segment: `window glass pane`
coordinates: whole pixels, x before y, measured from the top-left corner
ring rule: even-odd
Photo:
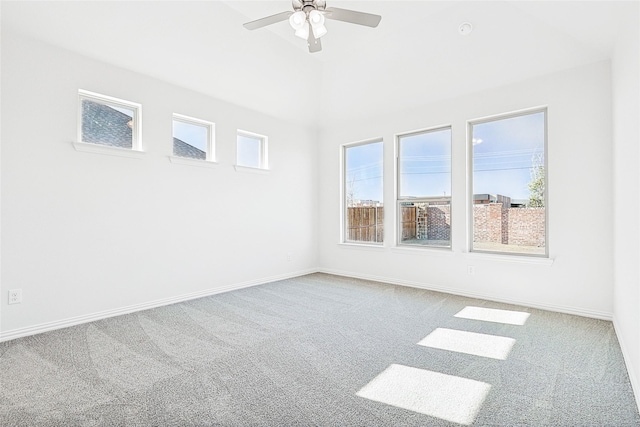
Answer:
[[[531,114],[479,123],[472,126],[473,194],[473,250],[546,255],[545,132],[545,111]]]
[[[173,153],[177,156],[206,160],[207,147],[209,138],[209,128],[206,126],[173,119]]]
[[[383,226],[384,221],[383,200],[383,142],[379,141],[345,148],[345,190],[346,220],[345,241],[372,242],[379,243],[383,242],[384,231]]]
[[[237,139],[237,165],[258,168],[262,167],[261,161],[262,141],[260,138],[238,134]]]
[[[450,200],[419,200],[415,201],[400,201],[400,244],[427,246],[446,247],[451,247],[451,209]]]
[[[133,145],[134,110],[123,107],[106,104],[86,99],[82,99],[82,142],[98,144],[131,149]]]
[[[439,197],[451,197],[451,130],[450,128],[399,137],[399,152],[400,156],[399,167],[399,179],[400,183],[399,194],[400,198]]]
[[[451,128],[447,128],[398,137],[399,158],[398,165],[398,188],[400,229],[399,234],[399,243],[407,245],[450,247],[451,243]]]

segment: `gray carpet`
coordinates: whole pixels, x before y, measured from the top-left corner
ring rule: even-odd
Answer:
[[[534,426],[639,426],[640,420],[621,353],[611,322],[596,320],[403,287],[320,274],[314,274],[0,343],[0,426]],[[478,314],[494,318],[474,318]]]

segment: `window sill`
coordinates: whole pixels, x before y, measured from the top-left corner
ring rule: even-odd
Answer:
[[[399,245],[391,248],[392,252],[408,254],[415,255],[422,255],[449,256],[453,256],[454,254],[451,247],[437,247],[423,246],[425,247],[403,245]]]
[[[207,160],[195,159],[185,157],[173,156],[168,156],[170,162],[174,164],[178,164],[190,166],[209,168],[216,168],[219,164],[216,162]]]
[[[464,252],[466,256],[472,259],[517,263],[526,264],[548,265],[551,266],[556,259],[539,256],[507,255],[496,253],[478,252]]]
[[[376,251],[385,249],[384,245],[382,244],[354,243],[356,242],[342,242],[338,245],[349,249],[364,250],[372,250]]]
[[[252,167],[242,166],[238,165],[234,165],[236,172],[248,173],[261,174],[267,174],[270,172],[268,169]]]
[[[133,158],[142,159],[146,153],[144,151],[122,148],[83,142],[71,142],[76,151],[115,156]]]

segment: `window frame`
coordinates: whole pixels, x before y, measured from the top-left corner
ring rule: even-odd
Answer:
[[[384,138],[380,137],[340,145],[341,178],[340,191],[341,202],[340,217],[340,244],[367,247],[379,248],[384,247],[386,234],[385,225],[383,221],[382,242],[368,242],[353,240],[348,240],[348,234],[347,225],[348,227],[347,214],[348,204],[346,199],[347,197],[347,168],[346,170],[347,149],[370,144],[378,143],[382,143],[382,208],[385,209],[384,196],[384,153],[385,151]]]
[[[467,212],[468,217],[467,224],[468,233],[467,240],[467,252],[475,254],[486,254],[490,256],[520,257],[531,258],[550,258],[549,251],[549,193],[548,142],[548,107],[546,105],[483,117],[477,119],[467,120],[467,185],[468,189],[467,194],[467,203],[468,207]],[[473,154],[473,126],[486,123],[530,115],[544,112],[544,120],[543,124],[544,136],[544,172],[545,188],[544,195],[545,217],[545,254],[537,254],[522,252],[490,251],[491,250],[474,249],[473,243],[474,235],[474,200],[473,177],[474,173]]]
[[[134,102],[81,89],[78,89],[78,104],[77,143],[96,147],[100,147],[99,151],[103,149],[106,150],[143,152],[142,139],[142,105]],[[83,100],[87,100],[108,106],[125,108],[133,111],[132,124],[132,144],[131,148],[119,147],[112,146],[107,144],[103,144],[83,141],[82,136],[83,112],[82,104]]]
[[[432,249],[450,251],[452,250],[453,234],[452,208],[453,192],[453,125],[447,124],[401,133],[395,135],[395,178],[396,182],[395,189],[396,195],[395,199],[396,203],[396,246],[403,248],[416,248],[420,250],[428,250]],[[434,132],[442,131],[443,130],[449,130],[451,135],[449,142],[451,156],[449,177],[451,192],[452,193],[449,197],[431,196],[418,197],[414,198],[401,196],[401,139],[404,138]],[[402,203],[411,202],[424,203],[448,201],[450,212],[450,238],[448,246],[424,245],[402,243]]]
[[[173,143],[172,146],[172,158],[185,159],[196,162],[205,162],[203,161],[214,163],[216,162],[215,143],[215,123],[201,119],[196,118],[177,113],[172,113],[172,142],[175,137],[173,134],[173,122],[178,121],[187,124],[203,127],[207,128],[207,145],[205,155],[205,159],[196,159],[189,157],[176,155],[173,149]]]
[[[235,166],[237,171],[243,170],[269,170],[268,157],[268,137],[257,133],[237,129],[236,136],[236,162]],[[256,139],[260,141],[259,148],[259,156],[258,167],[239,164],[239,148],[238,137],[241,136],[252,139]]]

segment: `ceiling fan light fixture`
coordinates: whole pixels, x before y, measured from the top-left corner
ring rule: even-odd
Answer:
[[[303,25],[303,26],[295,31],[295,36],[296,36],[305,40],[307,40],[309,36],[309,29],[307,25]]]
[[[327,30],[324,24],[325,20],[324,15],[320,12],[316,10],[309,11],[309,21],[311,25],[314,36],[317,39],[327,34]]]
[[[292,28],[297,31],[298,30],[304,27],[306,27],[305,22],[306,24],[306,16],[305,12],[301,11],[298,11],[294,13],[289,17],[289,22]]]
[[[318,39],[327,34],[327,30],[325,26],[324,25],[320,25],[318,26],[312,26],[313,33],[315,38]]]
[[[296,36],[306,40],[309,34],[309,30],[307,22],[307,14],[303,11],[298,11],[294,13],[289,17],[289,22],[291,26],[295,31]]]

